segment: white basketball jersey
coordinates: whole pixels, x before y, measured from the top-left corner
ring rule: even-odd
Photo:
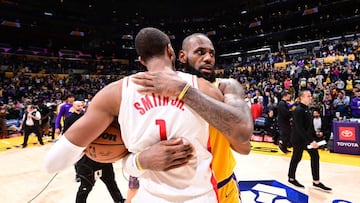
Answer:
[[[209,143],[209,128],[208,123],[204,120],[194,111],[182,101],[180,101],[175,97],[166,97],[154,94],[149,95],[139,94],[136,90],[140,87],[133,83],[130,76],[123,79],[122,98],[119,116],[122,138],[129,151],[135,153],[143,150],[157,143],[161,140],[167,140],[173,138],[182,137],[184,141],[191,143],[195,149],[194,156],[185,166],[163,172],[153,171],[148,170],[139,178],[141,187],[148,192],[157,197],[168,200],[168,202],[183,202],[205,194],[215,190],[211,182],[212,178],[212,171],[210,167],[212,156],[207,148]],[[185,80],[195,88],[198,88],[197,78],[187,73],[177,72],[180,77]]]

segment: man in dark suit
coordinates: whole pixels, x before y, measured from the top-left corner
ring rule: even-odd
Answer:
[[[279,149],[284,153],[286,153],[290,152],[287,148],[291,146],[290,142],[291,130],[291,124],[292,114],[291,114],[288,102],[291,100],[291,95],[289,92],[285,91],[282,94],[282,98],[278,105],[277,116],[278,123],[280,135],[279,145]]]
[[[293,145],[293,152],[290,163],[288,174],[288,182],[298,187],[304,188],[304,185],[300,184],[295,178],[295,175],[297,167],[302,158],[303,152],[305,150],[309,153],[311,160],[311,168],[313,180],[313,184],[314,188],[320,189],[326,191],[331,191],[332,189],[324,185],[320,182],[319,167],[319,156],[318,149],[319,145],[315,140],[315,133],[312,116],[311,112],[308,107],[312,100],[312,96],[310,90],[301,90],[299,93],[300,102],[293,113],[293,128],[292,132],[291,141]]]

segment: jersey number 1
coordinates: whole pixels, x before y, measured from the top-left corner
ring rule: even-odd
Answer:
[[[160,140],[167,140],[167,138],[166,125],[165,120],[161,119],[157,119],[156,121],[156,125],[158,125],[159,126]]]

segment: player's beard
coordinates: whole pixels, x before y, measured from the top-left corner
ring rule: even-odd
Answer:
[[[188,63],[187,62],[185,69],[186,72],[197,76],[205,79],[209,81],[210,82],[214,82],[216,80],[216,76],[214,71],[212,70],[210,74],[205,74],[199,70],[196,69]]]

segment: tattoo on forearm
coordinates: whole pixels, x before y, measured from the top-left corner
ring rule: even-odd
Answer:
[[[222,132],[223,134],[230,135],[232,134],[233,126],[238,124],[242,122],[241,116],[238,115],[240,111],[232,111],[227,105],[222,102],[218,101],[214,101],[207,97],[201,94],[197,94],[198,89],[191,88],[187,93],[186,97],[184,99],[186,104],[190,106],[193,109],[210,124]]]

